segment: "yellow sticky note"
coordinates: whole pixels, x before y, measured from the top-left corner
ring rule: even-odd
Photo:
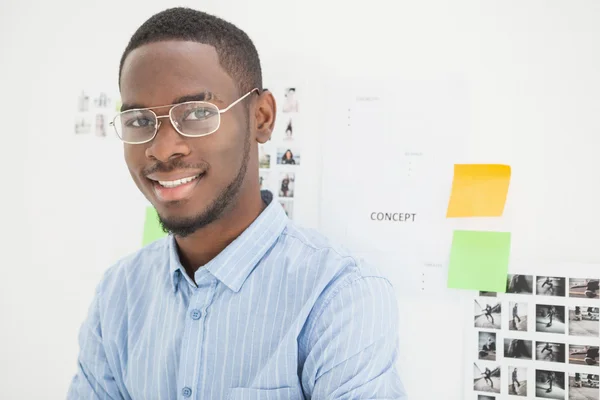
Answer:
[[[456,164],[454,168],[454,176],[453,185],[447,212],[447,217],[497,217],[503,214],[511,176],[511,167],[507,165],[495,164]]]
[[[148,206],[146,210],[144,228],[143,235],[142,246],[146,246],[146,245],[168,235],[163,230],[159,220],[158,215],[154,207]]]

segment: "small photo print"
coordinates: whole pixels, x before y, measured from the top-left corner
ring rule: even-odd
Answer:
[[[546,399],[555,399],[566,400],[565,379],[565,373],[563,372],[546,370],[536,370],[536,397]]]
[[[566,332],[565,325],[565,306],[537,304],[536,307],[536,332],[563,334]]]
[[[508,275],[507,284],[507,288],[506,293],[513,294],[533,294],[533,275],[514,275],[510,274],[512,275]]]
[[[270,168],[270,161],[271,157],[269,153],[267,151],[264,146],[259,146],[259,167],[263,169],[267,169]]]
[[[103,114],[96,114],[95,119],[95,132],[96,136],[102,137],[106,137],[107,135],[107,119],[105,115]]]
[[[82,90],[79,95],[77,101],[77,112],[86,112],[90,111],[90,94],[84,90]]]
[[[578,365],[599,366],[598,356],[599,357],[599,346],[577,345],[569,345],[569,363],[572,364]]]
[[[570,278],[569,281],[569,297],[578,298],[584,298],[599,299],[599,280],[591,278],[586,279]]]
[[[91,133],[92,129],[92,124],[91,117],[87,115],[81,115],[75,118],[75,134],[87,134]]]
[[[111,104],[111,100],[107,94],[103,92],[100,92],[94,99],[94,106],[97,108],[109,108],[110,104]]]
[[[278,148],[277,153],[277,164],[284,165],[300,165],[300,157],[301,159],[300,153],[296,149],[286,148]]]
[[[295,191],[294,187],[295,177],[295,173],[289,173],[285,172],[281,174],[279,182],[279,197],[285,197],[290,198],[294,197]]]
[[[479,294],[479,296],[484,297],[497,297],[497,293],[495,292],[480,291]]]
[[[536,341],[536,361],[540,361],[561,363],[565,363],[566,344],[560,343],[548,342],[544,342]]]
[[[293,208],[294,204],[292,200],[280,200],[280,203],[286,214],[289,219],[293,219]]]
[[[501,375],[500,367],[494,364],[480,363],[474,363],[474,390],[478,391],[496,393],[500,393]]]
[[[478,358],[481,360],[496,361],[496,333],[490,332],[484,332],[479,332],[478,353]]]
[[[478,395],[477,400],[496,400],[496,397],[494,396],[482,395]]]
[[[501,303],[495,299],[491,298],[475,300],[474,305],[474,326],[477,328],[501,329]]]
[[[518,331],[528,331],[528,303],[514,302],[511,301],[509,304],[510,309],[509,330]]]
[[[573,306],[575,307],[569,307],[569,335],[575,336],[598,337],[600,329],[599,314],[599,307]]]
[[[292,119],[290,118],[285,126],[283,137],[284,140],[293,140],[295,136],[294,137],[294,132],[295,124],[294,124]]]
[[[565,295],[566,278],[545,276],[537,276],[536,291],[536,295],[553,296],[557,296],[564,297]]]
[[[509,379],[508,386],[508,391],[509,395],[526,397],[528,392],[527,387],[527,369],[522,367],[508,366],[508,375]]]
[[[504,339],[504,358],[522,359],[531,360],[532,358],[532,340],[513,339],[507,338],[509,339]]]
[[[598,400],[600,395],[599,388],[599,375],[586,373],[573,372],[569,374],[569,400],[592,400],[590,399]]]
[[[259,173],[259,180],[260,190],[267,190],[270,188],[269,179],[270,175],[270,171],[265,171],[261,170]]]
[[[283,112],[286,113],[298,112],[298,102],[296,96],[296,88],[292,87],[285,89],[283,109]]]

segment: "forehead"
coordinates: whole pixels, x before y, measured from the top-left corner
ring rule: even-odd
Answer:
[[[147,107],[170,104],[180,97],[193,95],[204,92],[212,93],[225,103],[233,101],[238,97],[238,91],[234,81],[221,67],[217,53],[213,46],[195,42],[185,41],[163,41],[144,45],[132,51],[126,58],[122,69],[120,83],[121,95],[123,103],[133,103],[143,105]]]

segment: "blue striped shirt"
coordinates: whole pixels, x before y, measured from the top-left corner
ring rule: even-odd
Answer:
[[[396,369],[398,342],[398,312],[395,294],[391,285],[375,268],[358,261],[342,249],[334,247],[319,234],[300,228],[290,221],[279,203],[274,200],[249,227],[216,257],[196,271],[192,281],[179,261],[175,240],[172,236],[154,242],[109,268],[98,285],[87,316],[79,332],[80,349],[76,372],[70,384],[67,399],[240,399],[405,399],[405,392]]]

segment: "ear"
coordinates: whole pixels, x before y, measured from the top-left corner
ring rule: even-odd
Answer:
[[[255,129],[257,142],[263,144],[270,140],[273,132],[276,119],[276,102],[271,92],[267,90],[263,90],[259,95],[255,107]]]

